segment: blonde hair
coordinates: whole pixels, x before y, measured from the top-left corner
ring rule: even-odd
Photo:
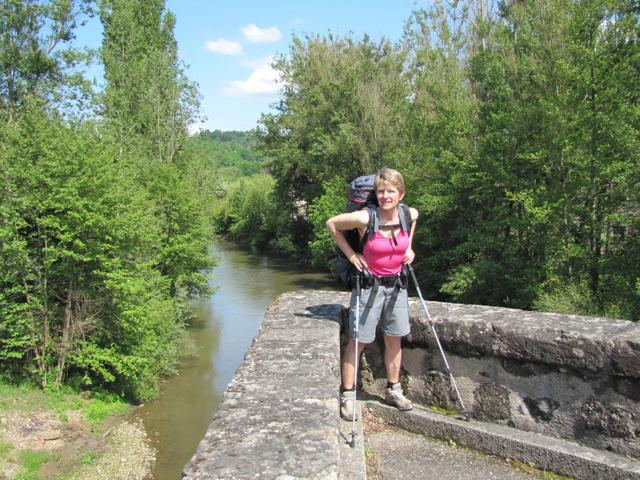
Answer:
[[[378,171],[375,176],[374,183],[376,192],[382,183],[388,183],[392,185],[398,189],[401,193],[405,192],[404,180],[402,174],[396,170],[384,167]]]

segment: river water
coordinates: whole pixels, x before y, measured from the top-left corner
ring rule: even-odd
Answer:
[[[142,420],[156,453],[154,480],[179,480],[182,468],[194,453],[216,411],[225,388],[243,359],[246,350],[259,328],[266,309],[279,294],[287,291],[311,288],[336,289],[336,281],[327,275],[311,272],[285,259],[253,254],[222,241],[213,244],[214,253],[221,261],[214,269],[210,283],[217,290],[211,297],[194,304],[195,321],[188,332],[195,351],[181,361],[178,374],[170,378],[162,387],[158,397],[137,409],[133,418]]]

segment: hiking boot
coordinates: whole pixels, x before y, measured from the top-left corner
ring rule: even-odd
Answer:
[[[385,388],[385,402],[390,405],[393,406],[402,411],[407,411],[412,410],[413,407],[411,402],[404,396],[401,384],[397,383],[390,387]]]
[[[355,391],[343,391],[341,395],[340,404],[340,412],[341,416],[344,420],[351,421],[353,420],[354,413],[355,407]],[[358,420],[358,416],[356,411],[356,420]]]

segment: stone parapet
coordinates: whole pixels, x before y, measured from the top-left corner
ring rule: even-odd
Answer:
[[[439,325],[439,335],[456,351],[466,356],[492,356],[541,364],[597,375],[607,374],[632,379],[640,379],[640,327],[633,322],[595,317],[526,311],[485,306],[430,302],[428,306],[434,323]],[[415,343],[431,343],[425,312],[416,301],[412,309],[412,315],[415,320],[412,331],[412,338]]]
[[[524,430],[576,441],[584,445],[640,459],[640,327],[632,322],[593,317],[534,312],[482,306],[427,302],[432,320],[467,409],[474,418],[511,426]],[[410,299],[411,333],[404,345],[404,381],[409,397],[415,401],[451,409],[459,407],[443,362],[420,301]],[[381,394],[384,374],[379,358],[382,345],[379,341],[366,358],[375,381],[369,382],[368,390]]]
[[[259,332],[249,348],[242,363],[225,391],[222,403],[195,454],[183,470],[183,479],[221,479],[250,478],[273,479],[297,478],[314,479],[364,478],[364,464],[361,441],[359,445],[360,455],[340,453],[345,440],[340,434],[339,399],[340,372],[339,315],[347,296],[325,291],[306,291],[282,295],[268,308]],[[346,477],[342,476],[345,471],[353,471]]]

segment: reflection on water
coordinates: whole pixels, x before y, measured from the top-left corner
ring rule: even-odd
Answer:
[[[180,364],[179,373],[164,384],[158,397],[138,409],[135,416],[143,421],[157,453],[157,459],[154,475],[154,480],[178,480],[183,466],[191,457],[202,439],[220,401],[224,390],[242,360],[245,352],[259,328],[266,309],[278,295],[286,291],[311,288],[334,289],[337,283],[327,275],[310,272],[286,260],[248,253],[225,242],[218,242],[213,247],[215,255],[220,258],[220,262],[213,272],[211,283],[217,290],[212,297],[199,302],[193,307],[196,319],[189,332],[197,353],[184,359]]]

